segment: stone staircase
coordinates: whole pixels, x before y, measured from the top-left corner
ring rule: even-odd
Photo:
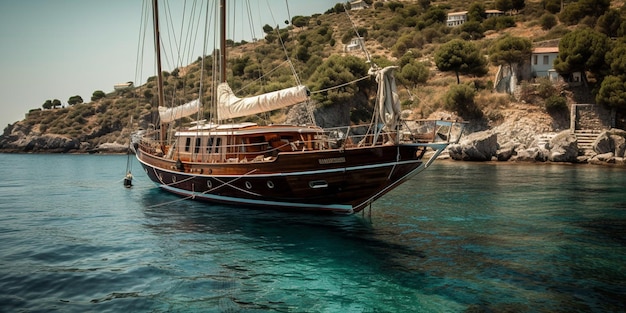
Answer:
[[[593,152],[593,146],[592,148],[593,143],[602,132],[601,130],[582,129],[578,129],[573,132],[576,136],[578,143],[579,155],[585,155]]]

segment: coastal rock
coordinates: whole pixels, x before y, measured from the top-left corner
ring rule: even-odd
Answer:
[[[599,155],[605,155],[608,153],[612,153],[616,157],[624,157],[626,153],[626,131],[619,129],[611,129],[600,134],[593,144],[593,150]]]
[[[516,155],[510,159],[512,160],[510,161],[523,162],[533,162],[540,161],[542,162],[546,160],[546,157],[543,150],[538,147],[532,147],[530,148],[518,150]]]
[[[80,141],[67,137],[59,135],[45,135],[41,136],[37,136],[23,142],[24,146],[18,145],[19,149],[23,147],[24,152],[59,152],[66,153],[80,148]]]
[[[496,153],[496,157],[498,161],[507,161],[516,153],[516,149],[522,144],[515,142],[507,142],[500,146]]]
[[[126,153],[128,150],[128,146],[126,145],[121,144],[117,143],[104,143],[99,145],[96,149],[99,153]]]
[[[459,144],[450,145],[448,151],[451,158],[455,160],[474,161],[489,161],[496,155],[498,147],[497,138],[497,134],[488,131],[479,132],[473,133],[464,138]]]
[[[547,159],[552,162],[576,162],[578,154],[578,147],[576,135],[567,130],[558,134],[551,139],[546,147],[549,151]]]
[[[613,152],[607,152],[609,153],[598,154],[592,157],[589,161],[589,163],[594,164],[600,165],[605,164],[611,164],[615,163],[615,157]]]

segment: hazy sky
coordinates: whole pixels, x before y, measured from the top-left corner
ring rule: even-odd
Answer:
[[[95,89],[107,93],[113,91],[113,84],[134,81],[137,86],[145,83],[146,78],[154,75],[154,65],[145,66],[139,78],[135,76],[142,15],[143,0],[0,0],[0,129],[4,129],[7,125],[23,119],[30,109],[40,108],[46,100],[58,99],[65,105],[70,96],[79,95],[88,103]],[[239,7],[245,4],[255,8],[267,8],[269,3],[273,9],[255,9],[250,16],[259,28],[266,24],[285,26],[283,21],[288,19],[285,0],[246,0],[237,2]],[[289,13],[293,16],[323,13],[340,0],[288,0]],[[190,0],[172,0],[167,3],[175,15],[174,6],[181,6],[186,3],[188,8],[195,2]],[[153,51],[151,38],[147,42],[146,51]],[[256,35],[262,38],[262,29],[255,30]],[[194,60],[201,54],[196,54],[190,59]],[[232,38],[237,41],[250,38]],[[173,70],[164,65],[164,70]]]

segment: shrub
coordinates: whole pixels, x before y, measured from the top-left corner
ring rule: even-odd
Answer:
[[[444,105],[445,109],[457,112],[460,115],[467,118],[480,117],[481,113],[475,103],[474,99],[476,95],[475,88],[471,87],[466,84],[458,84],[452,86],[449,91],[445,94],[444,99]]]
[[[555,15],[550,13],[544,13],[540,18],[540,24],[543,30],[549,30],[553,28],[553,27],[557,25],[557,20]]]
[[[553,95],[551,96],[545,100],[545,106],[546,110],[550,113],[555,113],[567,110],[567,102],[565,98],[558,95]]]

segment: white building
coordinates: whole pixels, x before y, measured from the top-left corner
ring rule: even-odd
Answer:
[[[467,11],[462,11],[460,12],[452,12],[447,14],[447,20],[446,22],[448,27],[454,27],[459,26],[463,24],[467,21]]]
[[[504,12],[499,10],[485,10],[486,16],[487,18],[500,16],[504,15]]]
[[[558,75],[554,69],[553,64],[558,55],[559,50],[558,47],[537,47],[532,50],[531,59],[531,72],[533,77],[544,77],[548,78],[552,81],[558,81]]]
[[[345,52],[358,51],[363,50],[364,44],[364,42],[363,37],[355,37],[351,39],[351,41],[346,46],[345,44],[344,50]]]
[[[359,10],[367,8],[369,6],[362,0],[355,0],[350,2],[350,9],[353,10]]]

